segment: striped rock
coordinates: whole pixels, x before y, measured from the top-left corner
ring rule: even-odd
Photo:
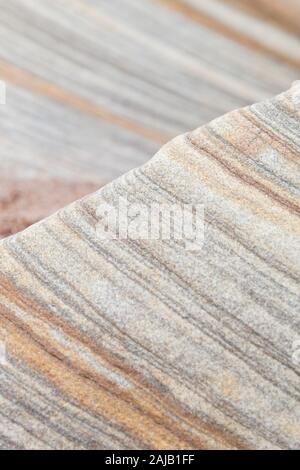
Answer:
[[[211,120],[229,111],[270,97],[285,89],[300,76],[300,2],[293,0],[44,0],[11,0],[1,2],[0,35],[0,237],[13,233],[88,193],[135,167],[144,163],[166,142],[177,135]],[[51,197],[47,206],[44,196],[46,191],[51,194],[53,186],[58,186],[60,201],[58,207]],[[1,81],[6,82],[6,105],[1,104]],[[32,204],[35,193],[42,194]],[[4,195],[1,188],[8,188]]]
[[[300,448],[299,405],[300,388],[299,375],[299,231],[300,84],[295,83],[288,91],[272,99],[230,113],[192,132],[179,136],[166,145],[145,165],[124,175],[95,193],[68,206],[49,218],[0,242],[0,330],[1,338],[0,423],[0,442],[2,448],[85,449],[289,449]],[[116,208],[120,198],[148,207],[152,204],[204,205],[204,243],[197,251],[186,249],[185,240],[105,239],[101,235],[104,214],[98,212],[104,203]]]

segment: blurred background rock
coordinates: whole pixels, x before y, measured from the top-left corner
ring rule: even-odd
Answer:
[[[143,164],[167,141],[178,134],[194,128],[228,111],[271,96],[287,88],[300,74],[300,0],[45,0],[0,0],[0,79],[6,83],[6,103],[0,106],[0,238],[26,227],[75,199],[94,190],[134,167]]]

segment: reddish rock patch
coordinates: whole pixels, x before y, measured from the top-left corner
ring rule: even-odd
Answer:
[[[59,180],[47,180],[43,181],[39,180],[0,180],[0,239],[18,232],[46,217],[61,208],[77,199],[97,190],[103,184],[92,182],[71,182]]]

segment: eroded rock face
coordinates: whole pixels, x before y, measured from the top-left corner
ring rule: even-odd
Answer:
[[[98,189],[103,184],[92,182],[70,182],[52,179],[43,181],[38,179],[20,180],[7,179],[3,180],[0,179],[0,238],[4,238],[20,231],[48,216],[67,204],[92,192]]]
[[[300,84],[295,84],[290,90],[274,98],[230,113],[171,141],[147,163],[26,230],[0,241],[0,363],[0,447],[35,449],[45,448],[58,449],[84,448],[131,449],[292,449],[300,447],[299,350],[299,212]],[[119,209],[121,196],[132,204],[131,218],[136,217],[136,206],[158,204],[162,207],[178,204],[204,205],[204,244],[195,252],[185,248],[186,234],[181,239],[103,238],[101,228],[105,225],[101,206]],[[27,204],[32,206],[32,218],[41,214],[44,200],[48,211],[50,194],[53,206],[75,193],[54,183],[46,188],[40,183],[27,188]],[[11,202],[17,206],[19,197],[16,193]]]

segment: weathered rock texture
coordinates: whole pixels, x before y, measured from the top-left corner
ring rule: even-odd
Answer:
[[[294,85],[289,91],[273,99],[231,113],[170,142],[147,164],[129,173],[95,193],[67,207],[46,220],[0,243],[0,335],[6,348],[6,362],[2,358],[0,388],[0,443],[3,448],[69,448],[234,449],[283,449],[300,448],[299,405],[300,386],[299,369],[293,349],[299,336],[299,184],[300,118],[300,86]],[[205,204],[205,244],[199,252],[191,253],[175,240],[100,240],[96,228],[101,222],[97,215],[98,206],[105,201],[116,206],[119,196],[127,197],[130,202],[188,203]]]

